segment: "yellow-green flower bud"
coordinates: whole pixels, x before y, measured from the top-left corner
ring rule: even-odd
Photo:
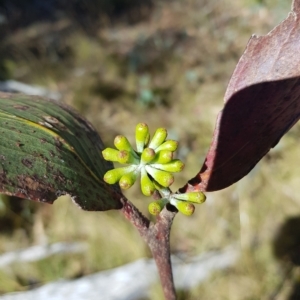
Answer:
[[[119,184],[122,189],[127,189],[131,187],[135,182],[137,178],[138,174],[138,172],[136,171],[131,171],[131,172],[124,174],[119,181]]]
[[[145,148],[142,153],[141,158],[141,162],[142,164],[146,164],[150,162],[154,159],[156,155],[155,151],[151,148]]]
[[[185,215],[189,216],[193,214],[195,209],[195,207],[192,203],[186,202],[182,202],[180,201],[177,205],[177,209],[182,213]]]
[[[143,167],[141,170],[141,187],[142,193],[146,196],[150,196],[154,193],[155,189],[155,187],[153,183],[150,178],[149,178],[145,169]]]
[[[184,163],[178,159],[175,159],[170,162],[165,164],[153,164],[151,165],[155,168],[169,172],[181,172],[184,167]]]
[[[114,142],[115,147],[119,150],[125,150],[129,152],[134,152],[134,150],[131,145],[127,138],[125,136],[119,135],[115,137]]]
[[[164,187],[155,180],[153,180],[153,184],[154,184],[156,190],[161,191],[162,190],[169,191],[168,188],[166,188]]]
[[[127,173],[133,171],[135,166],[128,166],[126,167],[113,169],[106,172],[104,176],[104,181],[108,183],[109,184],[113,184],[119,181],[122,176]]]
[[[136,158],[133,154],[133,152],[129,152],[126,150],[120,150],[118,154],[118,159],[117,161],[122,164],[139,164],[139,159]]]
[[[168,140],[166,141],[157,148],[155,149],[157,153],[158,152],[164,150],[166,150],[174,152],[177,148],[178,146],[178,142],[173,140]]]
[[[200,192],[192,192],[180,194],[175,194],[171,196],[177,199],[191,202],[195,203],[200,204],[204,202],[205,202],[206,198],[205,194],[199,191]]]
[[[173,158],[173,152],[168,150],[162,150],[158,152],[157,151],[155,158],[152,163],[163,164],[170,163]]]
[[[185,215],[189,216],[193,214],[195,209],[195,206],[191,203],[183,201],[175,201],[177,202],[172,202],[172,203],[179,211]]]
[[[174,181],[174,177],[171,173],[161,170],[151,167],[153,166],[147,165],[145,167],[146,170],[153,178],[155,180],[161,185],[164,187],[169,187]]]
[[[118,161],[118,157],[119,151],[115,149],[111,148],[107,148],[102,151],[103,158],[108,161]]]
[[[154,149],[154,150],[162,144],[165,140],[167,136],[167,130],[164,128],[158,128],[154,134],[154,135],[148,147]]]
[[[149,143],[150,139],[150,133],[148,133],[145,140],[145,147],[147,147]]]
[[[150,203],[148,207],[148,212],[149,210],[150,214],[157,216],[163,209],[166,204],[167,203],[165,199],[161,199]]]
[[[136,127],[136,131],[135,135],[136,141],[137,152],[141,153],[144,149],[144,148],[147,143],[147,137],[149,141],[149,129],[147,125],[148,124],[143,123],[139,123]]]

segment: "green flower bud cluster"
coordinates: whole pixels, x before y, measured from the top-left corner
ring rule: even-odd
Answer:
[[[107,148],[102,152],[104,159],[121,163],[122,164],[128,164],[128,166],[114,169],[109,171],[104,175],[104,179],[107,183],[112,184],[119,182],[120,187],[123,189],[128,189],[134,184],[140,173],[141,175],[141,189],[143,194],[150,197],[157,189],[169,187],[174,181],[174,177],[172,173],[179,172],[183,169],[184,165],[179,159],[173,159],[173,152],[177,149],[178,143],[173,140],[166,140],[167,136],[167,130],[164,128],[158,128],[155,133],[151,141],[148,126],[142,122],[136,126],[136,144],[137,150],[135,151],[126,137],[120,135],[115,138],[114,144],[117,149]]]
[[[167,203],[174,205],[179,211],[186,215],[192,215],[195,208],[193,203],[203,203],[205,200],[205,195],[200,192],[194,192],[182,194],[171,194],[169,187],[174,181],[174,177],[172,173],[179,172],[184,168],[183,162],[178,159],[173,159],[173,154],[176,150],[178,146],[177,142],[173,140],[167,140],[167,130],[164,128],[158,128],[150,140],[149,127],[143,123],[139,123],[136,127],[135,137],[136,141],[136,151],[125,136],[119,135],[115,138],[114,143],[116,149],[108,148],[102,151],[103,156],[105,160],[116,162],[123,164],[127,164],[127,166],[113,169],[105,173],[103,180],[109,184],[114,184],[118,182],[122,189],[128,189],[134,184],[140,174],[140,180],[142,193],[146,196],[152,196],[156,190],[162,195],[162,199],[150,203],[148,208],[150,213],[154,215],[158,215]]]
[[[179,211],[185,215],[189,216],[193,214],[195,209],[194,204],[192,203],[199,204],[205,202],[206,198],[206,197],[203,193],[199,191],[200,192],[192,192],[180,194],[173,194],[168,197],[170,198],[163,198],[157,201],[153,202],[150,203],[148,207],[149,212],[154,215],[158,215],[162,210],[167,203],[169,203],[176,207]]]

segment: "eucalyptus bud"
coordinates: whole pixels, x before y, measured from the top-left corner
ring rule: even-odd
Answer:
[[[118,182],[124,174],[130,172],[136,168],[136,166],[128,166],[126,167],[118,168],[107,171],[104,176],[104,181],[108,183],[109,184],[114,184]]]
[[[118,161],[118,159],[119,151],[115,149],[111,148],[107,148],[102,151],[103,158],[108,161]]]
[[[120,179],[119,182],[120,187],[125,190],[131,187],[135,182],[137,178],[138,174],[139,173],[135,170],[133,171],[132,171],[123,175]]]
[[[158,152],[157,152],[155,157],[153,161],[151,162],[154,164],[165,164],[171,162],[173,158],[173,152],[168,150],[162,150]]]
[[[192,192],[180,194],[175,194],[171,196],[175,198],[175,199],[182,200],[195,203],[200,204],[206,201],[206,197],[202,192],[198,191],[199,192]]]
[[[145,148],[142,153],[141,158],[141,163],[144,164],[150,163],[155,157],[156,156],[155,151],[151,148]]]
[[[154,134],[154,135],[148,147],[154,149],[154,150],[162,144],[165,140],[167,136],[167,130],[164,128],[158,128]]]
[[[189,216],[193,214],[195,209],[195,206],[191,203],[184,201],[177,201],[173,199],[173,201],[170,201],[171,204],[175,206],[178,210],[179,211],[185,215]]]
[[[156,190],[154,184],[150,178],[149,177],[145,169],[143,167],[141,170],[141,187],[142,193],[146,196],[151,196],[154,192]]]
[[[145,146],[146,148],[149,144],[150,140],[150,133],[148,133],[145,140]]]
[[[175,159],[170,162],[165,164],[158,164],[156,163],[151,165],[155,168],[169,172],[181,172],[184,167],[184,163],[178,159]]]
[[[126,137],[121,135],[119,135],[115,137],[114,142],[115,147],[119,150],[125,150],[129,152],[134,152],[134,151],[130,143]]]
[[[176,150],[178,146],[178,142],[174,140],[168,140],[166,141],[157,148],[155,149],[157,153],[158,152],[164,150],[172,151],[172,152],[176,151]]]
[[[141,153],[144,149],[145,145],[148,143],[150,135],[149,134],[149,129],[146,123],[139,123],[136,127],[136,131],[135,136],[136,140],[137,152]]]
[[[168,201],[169,200],[163,199],[161,199],[150,203],[148,207],[148,212],[149,210],[150,214],[158,216],[160,212],[161,212]]]
[[[123,150],[119,151],[117,159],[118,159],[117,161],[122,164],[139,164],[139,160],[133,153],[126,150]]]
[[[153,178],[155,180],[161,185],[164,187],[169,187],[174,181],[174,177],[171,173],[161,170],[154,168],[150,165],[146,165],[145,168],[146,170]]]

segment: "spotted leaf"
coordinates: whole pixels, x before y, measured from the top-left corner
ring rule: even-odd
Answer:
[[[22,198],[49,203],[53,203],[59,196],[67,194],[71,196],[74,202],[85,210],[99,211],[113,209],[118,209],[122,207],[120,200],[122,193],[117,185],[109,185],[103,181],[104,174],[113,167],[112,163],[104,160],[101,153],[104,148],[102,141],[93,126],[69,107],[56,102],[32,96],[4,94],[0,92],[0,192]]]

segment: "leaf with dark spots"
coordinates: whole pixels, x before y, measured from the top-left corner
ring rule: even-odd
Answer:
[[[246,175],[267,152],[278,143],[281,138],[300,118],[300,58],[299,54],[300,44],[300,0],[293,1],[293,10],[285,20],[265,36],[259,37],[253,36],[250,41],[233,74],[226,92],[224,109],[220,113],[217,119],[212,142],[200,172],[183,187],[181,191],[191,191],[195,190],[208,191],[220,190],[236,182]]]
[[[112,163],[105,161],[102,156],[101,152],[104,146],[98,134],[92,126],[72,109],[56,102],[32,96],[14,95],[0,93],[0,126],[1,130],[0,149],[0,192],[6,194],[38,201],[52,203],[58,196],[69,194],[82,209],[99,211],[113,209],[118,209],[122,207],[120,200],[122,193],[117,185],[108,185],[103,180],[104,173],[113,168]]]

